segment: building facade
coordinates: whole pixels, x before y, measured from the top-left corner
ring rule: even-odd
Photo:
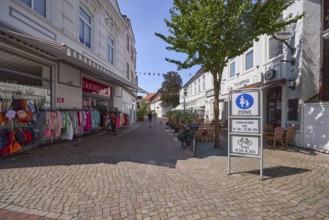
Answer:
[[[254,42],[254,46],[240,56],[230,60],[223,73],[221,85],[221,93],[220,98],[223,102],[222,109],[227,109],[228,101],[228,94],[230,90],[245,88],[262,88],[263,92],[263,101],[264,123],[273,125],[273,127],[283,127],[296,126],[298,130],[295,141],[298,146],[303,145],[302,141],[303,125],[303,117],[302,108],[305,103],[319,100],[320,59],[320,50],[321,16],[321,1],[297,1],[282,14],[283,19],[291,14],[296,15],[304,12],[305,16],[294,24],[289,27],[293,34],[292,38],[284,42],[276,40],[273,36],[262,36],[258,42]],[[228,117],[226,112],[223,117]]]
[[[115,110],[129,115],[130,122],[135,121],[137,80],[135,75],[136,63],[136,53],[134,36],[130,21],[127,17],[122,15],[116,0],[100,0],[96,1],[78,0],[69,1],[65,0],[50,1],[44,0],[5,0],[1,2],[0,15],[0,95],[4,98],[14,97],[16,91],[20,91],[20,96],[29,99],[38,99],[38,104],[41,109],[80,109],[89,108],[98,109],[100,113],[110,110]]]
[[[220,95],[219,99],[220,119],[228,120],[228,95],[231,90],[247,88],[261,88],[263,92],[263,106],[264,124],[271,124],[275,127],[283,127],[296,126],[298,130],[295,139],[296,145],[329,152],[328,137],[329,133],[324,131],[325,120],[324,113],[328,106],[321,101],[328,100],[327,92],[328,88],[328,51],[327,42],[329,38],[328,29],[328,7],[329,1],[314,1],[305,0],[297,1],[282,14],[283,19],[291,14],[295,15],[305,13],[304,17],[288,28],[293,33],[291,38],[283,42],[276,39],[272,36],[261,36],[259,42],[254,42],[253,46],[242,55],[234,58],[229,61],[222,74]],[[201,106],[205,105],[205,114],[209,113],[209,119],[213,118],[213,84],[211,74],[206,75],[206,92],[200,93],[200,97],[196,96],[198,89],[198,80],[203,81],[196,73],[184,87],[187,94],[185,100],[188,107],[190,99],[198,99]],[[182,88],[180,102],[183,103],[184,92]],[[315,103],[319,106],[308,107],[309,103]]]
[[[101,128],[108,128],[109,122],[115,122],[115,127],[120,128],[136,121],[136,115],[137,77],[135,76],[136,60],[135,40],[130,20],[120,12],[117,0],[99,0],[95,1],[81,0],[2,0],[0,10],[0,131],[9,138],[14,135],[17,128],[24,132],[36,137],[33,141],[25,139],[21,144],[25,150],[38,144],[51,142],[59,140],[71,140],[82,135],[96,131]],[[0,150],[0,155],[17,153],[3,144]]]

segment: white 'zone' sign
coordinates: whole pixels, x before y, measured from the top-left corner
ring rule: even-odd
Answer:
[[[240,92],[232,93],[231,104],[231,116],[244,116],[242,117],[249,116],[259,116],[260,114],[259,92],[260,91],[252,91],[250,92]]]

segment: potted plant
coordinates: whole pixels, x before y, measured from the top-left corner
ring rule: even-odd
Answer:
[[[137,117],[138,121],[144,121],[144,117],[146,116],[148,111],[148,107],[147,103],[143,101],[140,105],[137,111]]]

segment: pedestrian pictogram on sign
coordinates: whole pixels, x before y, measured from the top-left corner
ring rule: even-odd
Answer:
[[[248,94],[242,94],[238,96],[236,100],[236,105],[241,109],[248,109],[252,107],[254,103],[254,100],[252,96]]]

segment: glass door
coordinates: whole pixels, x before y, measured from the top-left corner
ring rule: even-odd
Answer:
[[[281,91],[281,87],[276,87],[268,90],[267,95],[267,124],[269,124],[273,125],[273,128],[277,127],[281,127],[281,118],[282,110]]]

